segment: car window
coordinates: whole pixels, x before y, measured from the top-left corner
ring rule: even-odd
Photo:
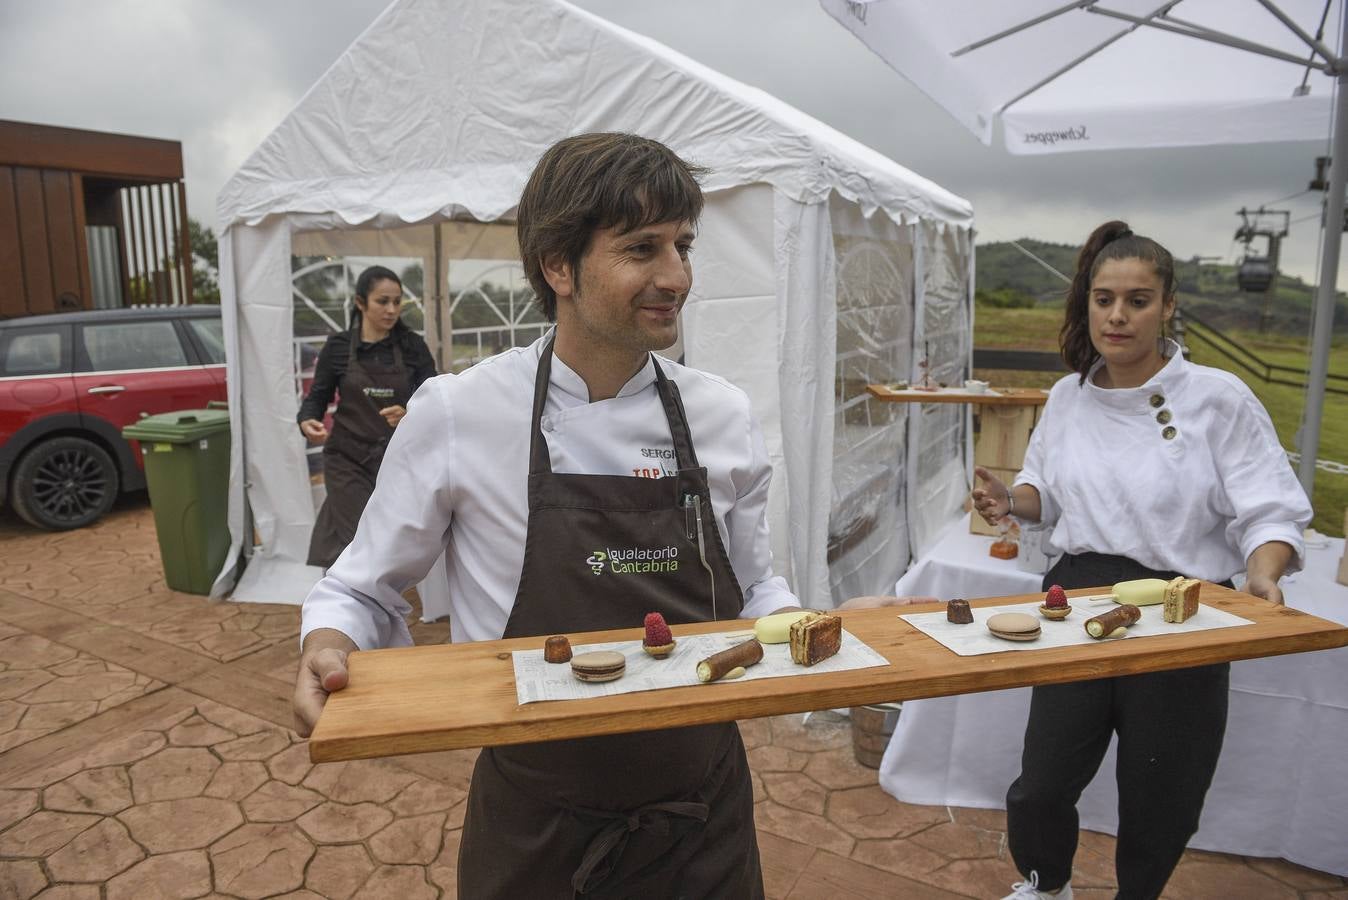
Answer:
[[[32,329],[14,329],[0,334],[0,376],[13,376],[59,374],[69,372],[68,354],[65,339],[65,329],[58,328]]]
[[[183,366],[188,364],[184,350],[172,322],[168,320],[86,324],[82,326],[83,347],[91,371],[110,371]]]
[[[218,318],[190,318],[186,320],[204,353],[206,364],[225,364],[225,355],[222,320]]]

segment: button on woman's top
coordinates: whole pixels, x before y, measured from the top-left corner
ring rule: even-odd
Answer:
[[[1104,390],[1093,383],[1100,362],[1083,384],[1076,373],[1056,383],[1033,435],[1017,483],[1032,484],[1039,492],[1051,552],[1097,552],[1127,556],[1151,568],[1178,572],[1218,582],[1244,570],[1245,560],[1256,547],[1271,540],[1285,541],[1297,552],[1288,572],[1298,570],[1303,549],[1301,533],[1311,518],[1311,507],[1293,472],[1266,411],[1244,383],[1229,372],[1188,363],[1170,341],[1167,364],[1142,387]]]

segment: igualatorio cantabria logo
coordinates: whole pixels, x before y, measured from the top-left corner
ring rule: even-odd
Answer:
[[[637,548],[633,547],[597,549],[585,562],[596,576],[606,573],[621,575],[638,574],[662,574],[676,572],[679,567],[679,548],[674,546],[655,548]]]

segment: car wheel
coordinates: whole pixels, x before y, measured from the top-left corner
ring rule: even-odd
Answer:
[[[17,514],[32,525],[49,530],[66,530],[90,525],[110,510],[117,496],[119,484],[118,472],[110,455],[97,444],[79,437],[56,437],[29,449],[15,467],[12,484],[12,505]]]

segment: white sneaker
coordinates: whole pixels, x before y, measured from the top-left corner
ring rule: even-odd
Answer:
[[[1032,871],[1029,880],[1012,884],[1012,892],[1001,900],[1072,900],[1073,892],[1069,882],[1056,891],[1043,891],[1038,888],[1038,873]]]

